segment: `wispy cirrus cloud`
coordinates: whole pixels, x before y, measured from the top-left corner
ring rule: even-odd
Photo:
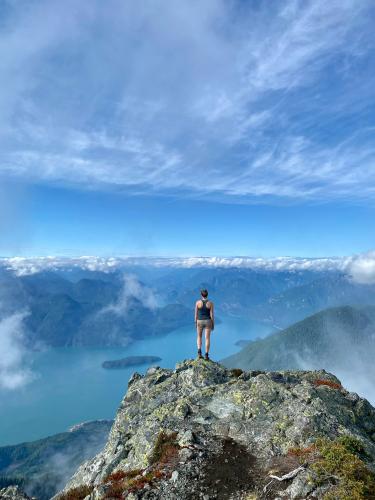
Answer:
[[[5,177],[26,179],[36,182],[77,185],[82,188],[126,188],[133,192],[183,193],[198,196],[209,193],[214,196],[249,201],[273,198],[288,200],[375,199],[374,140],[374,72],[375,60],[372,30],[375,8],[370,0],[297,1],[227,2],[223,0],[133,3],[116,0],[88,3],[44,1],[32,5],[22,1],[8,4],[0,34],[1,71],[5,83],[0,100],[2,115],[0,173]],[[202,184],[199,173],[203,172],[209,181]]]

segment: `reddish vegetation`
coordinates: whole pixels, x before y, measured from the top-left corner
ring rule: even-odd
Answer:
[[[82,485],[83,486],[76,487],[71,489],[64,493],[60,495],[59,496],[59,500],[81,500],[83,499],[91,493],[94,487],[90,486]]]
[[[143,475],[144,469],[137,469],[130,471],[120,471],[114,472],[107,477],[104,482],[108,487],[105,496],[107,498],[125,498],[128,493],[136,491],[143,488],[146,484],[150,484],[154,481],[160,480],[162,478],[169,478],[171,475],[171,469],[178,459],[178,454],[180,447],[176,442],[177,433],[166,434],[164,431],[160,432],[156,441],[151,461],[153,465],[150,471]]]
[[[321,379],[318,379],[314,381],[314,384],[317,386],[325,385],[330,387],[334,389],[338,389],[338,390],[342,389],[342,388],[341,384],[333,382],[333,381]]]
[[[156,469],[152,471],[144,476],[143,476],[134,482],[133,481],[131,488],[127,491],[135,491],[139,489],[142,489],[146,484],[150,483],[155,480],[161,479],[161,478],[165,477],[165,473],[161,470]]]
[[[106,482],[105,483],[114,481],[115,482],[120,481],[126,479],[130,479],[142,474],[143,470],[144,469],[135,469],[130,471],[125,471],[119,470],[121,471],[114,472],[108,476],[107,477],[104,482]]]
[[[119,482],[115,482],[111,483],[109,489],[106,491],[105,498],[113,498],[122,499],[123,497],[125,486],[122,480]]]
[[[305,448],[294,447],[289,449],[287,453],[288,456],[301,457],[305,457],[317,451],[317,449],[315,445],[314,444],[310,446]]]
[[[112,474],[106,480],[105,484],[110,485],[106,491],[105,498],[118,498],[120,499],[125,498],[128,493],[136,491],[143,488],[147,484],[149,484],[156,480],[170,476],[160,469],[155,469],[142,476],[140,469],[126,472],[121,471]]]
[[[159,463],[167,463],[169,458],[176,455],[179,449],[177,442],[176,444],[177,433],[175,432],[169,434],[163,431],[161,431],[158,436],[155,444],[153,453],[150,461],[152,464]]]
[[[159,460],[159,464],[164,465],[162,464],[167,464],[172,462],[177,458],[178,454],[179,448],[177,445],[169,444],[164,447],[164,448],[163,452]]]

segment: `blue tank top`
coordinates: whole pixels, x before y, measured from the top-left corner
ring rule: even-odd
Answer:
[[[198,307],[197,318],[200,320],[210,319],[211,318],[210,313],[210,308],[207,307],[207,303],[208,299],[201,299],[202,303],[203,304],[201,308]]]

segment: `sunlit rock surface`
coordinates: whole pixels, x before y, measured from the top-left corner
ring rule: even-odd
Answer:
[[[345,390],[335,376],[324,371],[281,371],[275,372],[230,370],[217,363],[200,360],[185,360],[174,369],[150,368],[144,377],[136,373],[130,378],[128,390],[120,406],[106,446],[95,458],[83,464],[69,481],[60,497],[74,488],[86,488],[86,496],[89,500],[115,497],[151,499],[181,499],[318,498],[322,498],[329,485],[318,486],[309,479],[309,463],[302,464],[289,450],[309,448],[320,435],[332,439],[345,435],[357,437],[365,448],[367,466],[374,471],[375,447],[375,410],[367,400]],[[293,471],[295,475],[282,481],[272,479],[271,475],[282,476]]]

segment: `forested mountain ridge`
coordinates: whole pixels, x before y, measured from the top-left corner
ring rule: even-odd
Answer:
[[[359,355],[363,356],[363,364],[374,351],[375,333],[375,306],[366,306],[360,307],[344,306],[323,310],[300,321],[281,331],[272,334],[263,339],[250,342],[238,353],[222,360],[225,366],[247,369],[291,369],[312,366],[334,370],[334,366],[352,356]]]
[[[167,333],[179,327],[192,323],[192,309],[202,287],[208,288],[210,296],[215,302],[218,317],[226,315],[258,321],[270,326],[270,330],[285,327],[325,308],[347,305],[375,304],[375,286],[355,283],[346,275],[337,271],[274,271],[235,268],[169,269],[156,269],[136,268],[108,273],[77,270],[73,272],[63,271],[43,271],[23,276],[17,276],[9,270],[0,267],[0,317],[24,310],[25,339],[31,347],[39,343],[51,346],[125,346],[134,340]]]
[[[104,445],[113,422],[109,420],[99,420],[83,423],[75,426],[68,431],[35,441],[0,447],[0,488],[16,484],[23,488],[29,495],[34,495],[40,500],[48,500],[77,468],[82,461],[90,458],[100,451]]]
[[[157,299],[150,304],[144,301],[144,289],[150,295],[154,292],[140,281],[136,281],[138,294],[129,289],[134,283],[127,285],[120,274],[114,273],[110,276],[102,276],[106,279],[83,277],[74,283],[54,272],[44,272],[18,277],[9,272],[2,271],[0,275],[0,318],[20,311],[25,313],[23,342],[29,347],[42,345],[55,347],[66,346],[125,346],[134,340],[167,333],[181,326],[191,323],[191,310],[182,304],[174,303],[159,303]]]

